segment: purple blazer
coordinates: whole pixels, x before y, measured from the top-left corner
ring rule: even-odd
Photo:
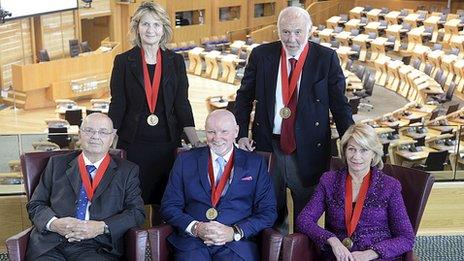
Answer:
[[[371,249],[377,252],[381,259],[393,259],[413,249],[415,235],[407,213],[401,193],[401,186],[398,180],[385,174],[376,168],[371,168],[371,181],[359,222],[352,236],[354,243],[351,252]],[[305,234],[318,245],[321,250],[330,252],[332,247],[326,242],[328,238],[335,236],[341,240],[347,237],[344,214],[345,194],[345,181],[348,174],[346,167],[336,171],[328,171],[323,174],[311,199],[297,218],[296,224],[301,232]],[[317,221],[325,211],[325,229],[318,226]]]

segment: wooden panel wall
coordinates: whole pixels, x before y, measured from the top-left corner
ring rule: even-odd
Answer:
[[[211,31],[212,35],[220,35],[224,34],[229,31],[234,30],[242,29],[247,27],[248,9],[247,0],[214,0],[212,8],[212,27]],[[238,5],[240,8],[240,15],[238,19],[226,21],[221,21],[219,16],[220,12],[219,11],[221,7],[233,7]]]
[[[33,36],[31,24],[31,19],[27,18],[25,19],[21,19],[8,21],[0,25],[0,87],[5,89],[12,85],[12,81],[11,64],[24,64],[31,63],[34,59],[34,53]]]
[[[167,9],[173,28],[174,36],[172,42],[177,42],[194,41],[199,44],[201,38],[211,36],[212,10],[212,6],[210,0],[197,0],[195,1],[172,1],[168,3]],[[202,14],[204,22],[201,24],[182,26],[175,26],[175,22],[176,12],[188,11],[192,11],[195,10],[204,10]]]
[[[34,18],[34,22],[36,42],[36,46],[38,50],[43,49],[47,49],[51,59],[58,59],[66,57],[69,57],[69,40],[76,39],[78,35],[77,28],[78,24],[77,20],[77,16],[74,11],[65,11],[67,12],[53,13]]]
[[[249,0],[248,3],[248,27],[253,29],[259,27],[269,25],[277,22],[278,15],[283,8],[287,6],[286,0]],[[265,7],[264,14],[272,13],[273,15],[255,18],[255,4],[268,4],[270,3],[274,3],[274,9],[269,9],[270,5]]]

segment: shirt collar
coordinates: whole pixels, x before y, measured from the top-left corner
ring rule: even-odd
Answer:
[[[233,147],[230,151],[223,156],[222,156],[226,162],[226,164],[229,160],[232,154],[233,149]],[[216,159],[221,156],[216,154],[213,150],[210,149],[211,154],[212,162],[216,162]]]
[[[91,165],[95,166],[95,167],[97,170],[104,159],[106,157],[104,157],[98,161],[94,163],[93,163],[86,157],[84,153],[83,154],[84,162],[87,167],[87,165]]]

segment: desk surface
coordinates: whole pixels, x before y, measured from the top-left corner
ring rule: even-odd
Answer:
[[[409,161],[416,161],[426,159],[428,156],[429,152],[436,152],[436,150],[432,148],[424,146],[420,146],[421,149],[422,147],[422,151],[415,152],[411,152],[408,150],[397,150],[395,153],[399,156],[400,156]]]
[[[4,196],[7,195],[20,195],[25,194],[24,185],[25,184],[18,184],[16,185],[0,185],[0,195]]]

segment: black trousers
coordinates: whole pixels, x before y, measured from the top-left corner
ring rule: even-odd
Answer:
[[[283,153],[280,147],[280,141],[277,139],[273,139],[272,143],[274,156],[275,160],[273,169],[271,175],[276,195],[278,217],[275,224],[276,228],[284,232],[288,232],[285,222],[287,216],[286,187],[290,189],[293,201],[293,212],[295,221],[299,214],[306,205],[314,192],[315,186],[304,187],[298,175],[298,168],[296,154],[294,153],[289,155]],[[297,228],[295,228],[296,232]]]
[[[96,260],[109,261],[119,260],[118,256],[108,253],[99,243],[94,240],[85,240],[85,241],[69,243],[70,242],[64,242],[59,245],[51,250],[40,256],[35,260],[38,261],[60,260],[67,261],[65,260],[74,261],[92,261]]]
[[[142,197],[146,205],[151,204],[155,204],[159,205],[163,196],[167,183],[175,158],[176,143],[170,142],[160,143],[156,143],[136,140],[132,143],[128,143],[119,139],[117,147],[125,150],[127,154],[127,159],[132,162],[137,164],[141,170],[139,175],[142,192]]]

